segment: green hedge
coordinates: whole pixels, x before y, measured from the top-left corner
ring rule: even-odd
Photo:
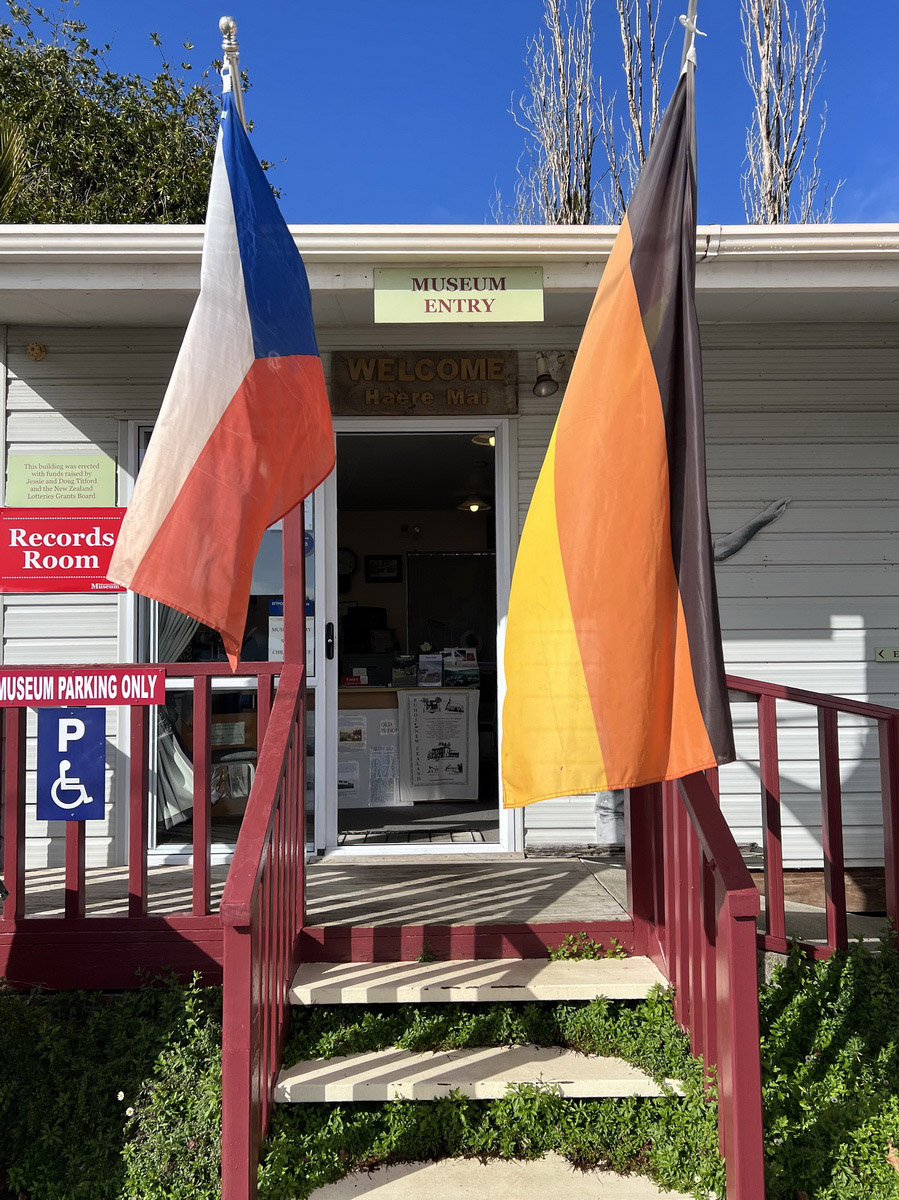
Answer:
[[[680,1077],[687,1082],[686,1098],[590,1102],[564,1100],[547,1088],[519,1088],[492,1104],[455,1097],[433,1104],[283,1106],[278,1109],[259,1173],[263,1200],[296,1200],[359,1165],[452,1155],[535,1157],[554,1149],[577,1164],[639,1169],[671,1188],[723,1192],[713,1104],[707,1099],[663,994],[638,1004],[353,1007],[300,1010],[287,1056],[330,1055],[394,1044],[417,1049],[530,1041],[622,1055],[657,1077]],[[121,995],[17,993],[0,989],[0,1190],[37,1200],[218,1200],[221,1074],[220,991],[166,982]],[[810,963],[796,953],[761,992],[768,1200],[895,1200],[899,1198],[899,955],[887,941],[876,956],[859,946],[826,962]]]
[[[34,1200],[153,1200],[164,1197],[204,1200],[219,1196],[221,1017],[220,989],[163,981],[123,994],[16,992],[0,989],[0,1185]]]

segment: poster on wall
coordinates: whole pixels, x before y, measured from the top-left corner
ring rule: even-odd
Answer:
[[[413,802],[401,798],[399,782],[398,724],[395,710],[339,710],[338,717],[338,799],[340,808],[390,807]]]
[[[113,507],[116,502],[116,465],[113,457],[100,453],[42,453],[11,452],[8,458],[6,504],[11,507]]]
[[[407,800],[477,799],[479,778],[477,720],[479,693],[477,689],[452,688],[426,693],[410,690],[399,695],[400,775],[401,797]]]

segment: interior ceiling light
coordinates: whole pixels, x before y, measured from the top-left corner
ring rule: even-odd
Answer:
[[[539,397],[547,397],[554,394],[558,391],[559,385],[548,370],[547,357],[545,353],[539,353],[537,357],[537,377],[533,389],[533,394]]]
[[[472,438],[472,443],[480,446],[495,447],[496,438],[494,433],[479,433]]]
[[[459,510],[474,513],[491,510],[491,506],[487,501],[476,495],[471,495],[458,506]]]

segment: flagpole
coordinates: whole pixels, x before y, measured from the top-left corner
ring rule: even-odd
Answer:
[[[680,21],[685,30],[681,66],[681,73],[685,68],[689,56],[695,67],[695,39],[697,35],[706,36],[697,29],[697,20],[698,0],[688,0],[688,9],[687,14],[680,17]]]
[[[235,107],[244,129],[247,127],[238,65],[239,61],[239,45],[237,41],[237,23],[233,17],[223,16],[219,22],[219,28],[223,37],[222,46],[224,61],[222,70],[223,92],[233,92]]]

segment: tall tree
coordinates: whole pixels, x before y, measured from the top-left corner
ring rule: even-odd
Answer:
[[[747,221],[760,224],[827,221],[832,219],[833,202],[840,184],[829,194],[821,178],[819,155],[826,124],[826,104],[821,107],[816,139],[813,120],[816,96],[824,70],[822,54],[826,23],[825,0],[800,0],[800,11],[792,9],[788,0],[741,0],[746,75],[754,100],[751,124],[747,131],[747,168],[743,178],[743,200]]]
[[[49,16],[31,0],[6,0],[10,21],[0,26],[0,91],[5,119],[21,133],[23,162],[19,182],[10,199],[3,220],[28,223],[200,222],[204,219],[219,105],[206,71],[189,83],[190,63],[184,60],[176,71],[163,55],[159,72],[152,78],[112,71],[103,59],[110,47],[92,45],[85,24],[71,17],[70,0],[63,0],[59,17]]]
[[[586,224],[599,219],[613,224],[620,221],[661,119],[660,80],[667,42],[660,37],[661,0],[614,0],[621,47],[626,116],[618,119],[615,95],[593,71],[594,26],[592,1],[544,0],[543,28],[527,45],[525,93],[511,114],[525,134],[526,146],[519,164],[513,204],[505,209],[500,195],[493,207],[496,218],[524,223]]]
[[[511,115],[526,136],[526,146],[516,182],[514,202],[507,217],[520,223],[587,224],[593,220],[593,153],[597,135],[596,89],[592,68],[593,33],[592,16],[593,0],[575,0],[574,15],[569,14],[566,0],[544,0],[544,28],[528,43],[526,55],[526,93]],[[497,215],[502,217],[502,201],[497,196]]]

